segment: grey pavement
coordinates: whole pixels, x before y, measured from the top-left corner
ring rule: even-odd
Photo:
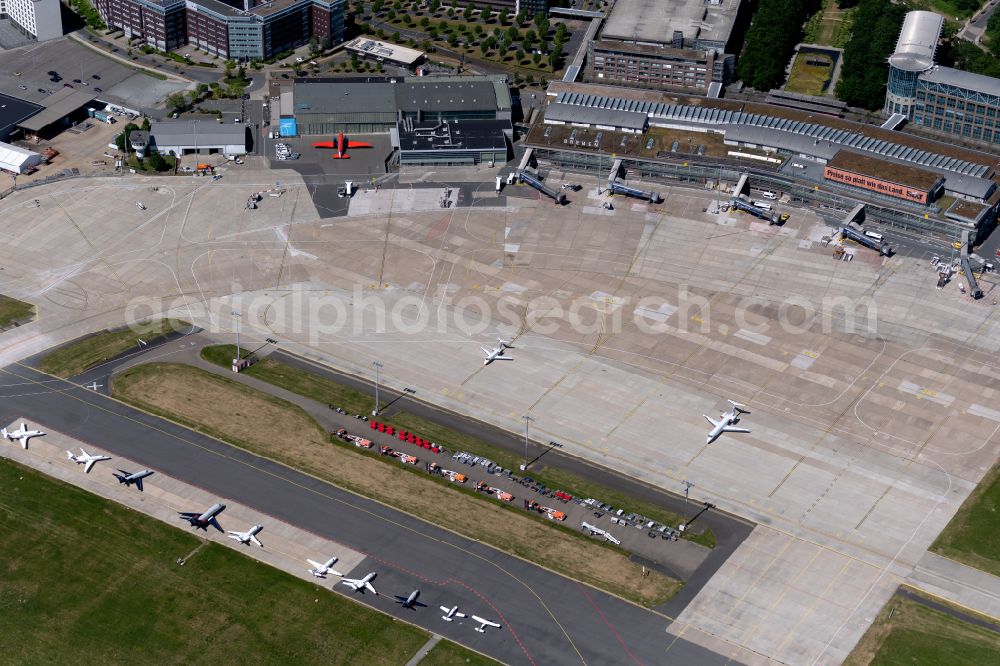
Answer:
[[[963,607],[973,610],[993,618],[1000,618],[1000,578],[928,551],[919,561],[913,571],[906,579],[907,584]]]
[[[21,366],[7,366],[0,377],[3,423],[21,417],[47,428],[195,486],[226,501],[232,501],[366,554],[367,559],[347,574],[378,571],[381,590],[407,590],[419,585],[430,608],[412,614],[379,597],[357,595],[356,600],[407,620],[511,664],[621,663],[628,656],[633,663],[723,664],[731,660],[685,639],[675,640],[665,634],[666,618],[370,501],[273,462],[128,407],[86,389]],[[504,628],[484,635],[473,632],[468,624],[445,625],[431,609],[447,601],[496,618]],[[696,636],[699,630],[689,626],[685,633]],[[744,652],[731,646],[740,662]]]

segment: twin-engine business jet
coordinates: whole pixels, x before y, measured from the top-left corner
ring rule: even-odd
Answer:
[[[420,589],[414,589],[407,598],[399,595],[394,595],[397,603],[401,604],[402,607],[414,610],[418,607],[427,607],[423,602],[416,601],[420,594]]]
[[[485,633],[485,627],[489,626],[495,628],[500,628],[501,625],[499,624],[475,615],[471,618],[481,626],[475,628],[475,632],[476,631],[480,633]]]
[[[702,415],[714,426],[707,436],[706,443],[710,443],[724,432],[745,433],[751,432],[750,430],[733,426],[740,418],[741,414],[748,413],[743,405],[730,400],[728,401],[732,406],[730,410],[722,414],[719,420],[714,420],[706,415]]]
[[[341,582],[357,592],[361,592],[362,594],[367,590],[372,592],[373,594],[378,595],[378,593],[370,582],[375,579],[378,573],[372,572],[360,579],[345,579]]]
[[[498,339],[500,346],[491,350],[481,347],[481,350],[485,353],[484,366],[488,365],[494,361],[512,361],[516,359],[504,355],[506,350],[514,347],[502,339]]]
[[[318,142],[313,144],[313,148],[326,148],[336,150],[336,154],[332,156],[335,159],[349,159],[350,156],[347,154],[347,150],[357,148],[373,148],[372,144],[363,142],[349,141],[341,131],[334,141]]]
[[[442,616],[442,619],[446,621],[451,622],[456,618],[463,618],[467,617],[465,613],[458,612],[458,607],[457,605],[450,608],[443,606],[439,607],[446,614]]]
[[[179,512],[180,518],[188,521],[191,526],[207,531],[209,524],[222,533],[224,531],[221,527],[217,520],[217,516],[227,507],[224,504],[216,503],[203,513],[189,512]]]
[[[33,437],[40,436],[45,436],[44,432],[37,430],[29,430],[26,423],[22,421],[20,429],[9,431],[5,428],[0,429],[0,436],[12,441],[19,440],[24,449],[28,449],[28,440]]]
[[[110,456],[88,454],[81,446],[80,451],[80,455],[74,455],[71,451],[67,450],[66,452],[69,460],[73,461],[79,464],[85,464],[85,473],[89,473],[91,469],[96,462],[110,460]]]
[[[228,531],[228,536],[242,544],[247,545],[253,543],[261,547],[264,545],[257,539],[256,535],[262,531],[263,527],[259,524],[252,526],[247,532]]]
[[[125,484],[127,487],[135,484],[141,493],[143,490],[143,479],[150,476],[155,473],[147,469],[144,469],[138,472],[132,473],[119,469],[119,473],[112,473],[119,481],[121,483]]]
[[[308,570],[313,576],[320,578],[325,578],[328,573],[339,577],[343,577],[343,574],[332,569],[332,566],[338,561],[338,557],[331,557],[325,564],[321,564],[318,562],[311,560],[306,560],[313,567]]]

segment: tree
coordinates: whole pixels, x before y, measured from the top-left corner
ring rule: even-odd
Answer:
[[[455,10],[453,6],[450,6],[447,11],[447,16],[452,19],[455,15]]]
[[[540,62],[541,58],[541,54],[537,52],[535,52],[532,56],[532,61],[535,66],[537,66]]]
[[[523,49],[519,48],[516,52],[516,62],[519,63],[523,60],[525,56],[525,52]]]
[[[507,29],[506,34],[506,39],[509,44],[513,44],[520,40],[520,35],[519,31],[517,27],[512,25]]]
[[[437,13],[440,7],[440,0],[432,0],[429,4],[429,9],[431,13]]]
[[[118,149],[124,153],[129,152],[128,138],[131,133],[139,129],[139,127],[133,123],[127,123],[120,134],[116,137],[115,142]]]
[[[358,54],[352,52],[351,57],[351,66],[353,70],[357,70],[359,66],[359,61]]]
[[[473,5],[470,3],[465,6],[463,14],[464,19],[467,21],[471,21],[472,17],[473,17],[474,9]]]
[[[516,14],[515,19],[516,24],[521,25],[525,23],[526,19],[526,15],[523,9]]]
[[[148,164],[154,171],[161,172],[166,170],[170,167],[158,151],[151,151],[148,155]]]
[[[401,41],[401,35],[399,31],[397,31],[393,33],[392,37],[392,41],[397,43]]]
[[[562,53],[562,46],[557,44],[550,53],[548,57],[548,61],[549,65],[553,71],[557,69]]]
[[[184,94],[180,92],[177,92],[170,95],[166,98],[166,107],[175,113],[180,113],[187,109],[187,101]]]
[[[311,53],[316,54],[319,50],[319,40],[317,36],[313,35],[310,39],[309,45]]]
[[[393,5],[393,9],[397,12],[399,12],[403,10],[403,5],[401,1],[402,0],[395,0],[394,4]]]
[[[784,79],[784,70],[799,39],[805,18],[819,8],[820,0],[760,0],[746,37],[746,47],[737,65],[737,74],[747,84],[758,90],[768,90],[781,84]]]
[[[375,0],[372,4],[372,8],[373,14],[377,14],[381,13],[384,6],[384,0]]]
[[[500,24],[506,24],[509,19],[509,13],[507,8],[503,8],[500,12],[498,20]]]
[[[485,39],[480,42],[479,48],[482,55],[486,56],[489,51],[491,47],[491,43],[489,39]]]
[[[543,39],[547,36],[549,30],[550,24],[548,20],[543,12],[539,12],[535,14],[533,21],[538,29],[539,36]]]
[[[887,57],[893,52],[907,7],[896,5],[889,0],[861,0],[855,10],[855,26],[865,26],[865,30],[854,30],[845,48],[841,76],[836,88],[838,98],[850,105],[874,110],[883,107],[888,73]]]
[[[479,36],[484,35],[485,31],[482,25],[477,23],[474,27],[474,31],[477,36]]]
[[[420,22],[420,26],[426,31],[430,24],[430,19],[426,16],[425,16],[421,18]]]
[[[149,118],[146,116],[144,116],[142,121],[141,128],[144,131],[149,131],[151,127],[151,123]]]
[[[554,37],[554,41],[558,44],[564,44],[568,39],[568,31],[564,23],[559,23],[557,26]]]

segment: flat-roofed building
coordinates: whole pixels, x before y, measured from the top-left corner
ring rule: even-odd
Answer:
[[[700,0],[617,0],[597,38],[588,43],[584,77],[587,81],[682,92],[703,95],[708,94],[713,83],[724,84],[730,82],[736,58],[726,52],[734,26],[742,6],[743,0],[719,0],[711,3]]]
[[[361,59],[392,64],[412,69],[426,57],[424,52],[373,39],[368,37],[359,37],[346,43],[344,48],[349,52],[355,54]]]
[[[172,120],[152,123],[149,133],[149,148],[165,155],[172,152],[178,156],[189,154],[211,154],[242,155],[247,153],[248,128],[242,124],[223,124],[215,121],[185,120]]]
[[[455,166],[506,162],[509,150],[508,135],[512,133],[511,120],[475,119],[447,121],[416,121],[408,118],[398,122],[392,133],[392,140],[395,147],[399,148],[401,165],[424,165]]]
[[[824,178],[831,181],[869,190],[884,195],[926,205],[935,200],[942,192],[945,179],[941,174],[911,166],[880,159],[849,150],[841,150],[824,166]]]
[[[63,35],[60,5],[60,0],[0,0],[0,18],[7,18],[24,34],[39,42],[57,38]]]

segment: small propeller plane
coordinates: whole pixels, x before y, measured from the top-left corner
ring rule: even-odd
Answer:
[[[475,632],[476,631],[480,633],[485,633],[485,627],[489,626],[495,628],[500,628],[501,625],[499,624],[475,615],[471,618],[481,626],[475,628]]]
[[[467,617],[465,613],[458,612],[458,607],[457,605],[450,608],[443,606],[439,608],[446,614],[442,616],[442,619],[446,621],[451,622],[456,618],[463,618]]]
[[[313,148],[322,148],[333,149],[337,152],[333,156],[334,159],[348,159],[351,157],[347,154],[347,150],[357,148],[373,148],[373,144],[362,142],[350,141],[345,136],[343,132],[338,132],[337,137],[332,141],[318,142],[313,144]]]
[[[80,451],[80,455],[74,455],[71,451],[67,450],[66,452],[69,460],[73,461],[79,464],[85,464],[85,473],[89,473],[93,466],[96,462],[110,460],[110,456],[88,454],[81,446]]]

